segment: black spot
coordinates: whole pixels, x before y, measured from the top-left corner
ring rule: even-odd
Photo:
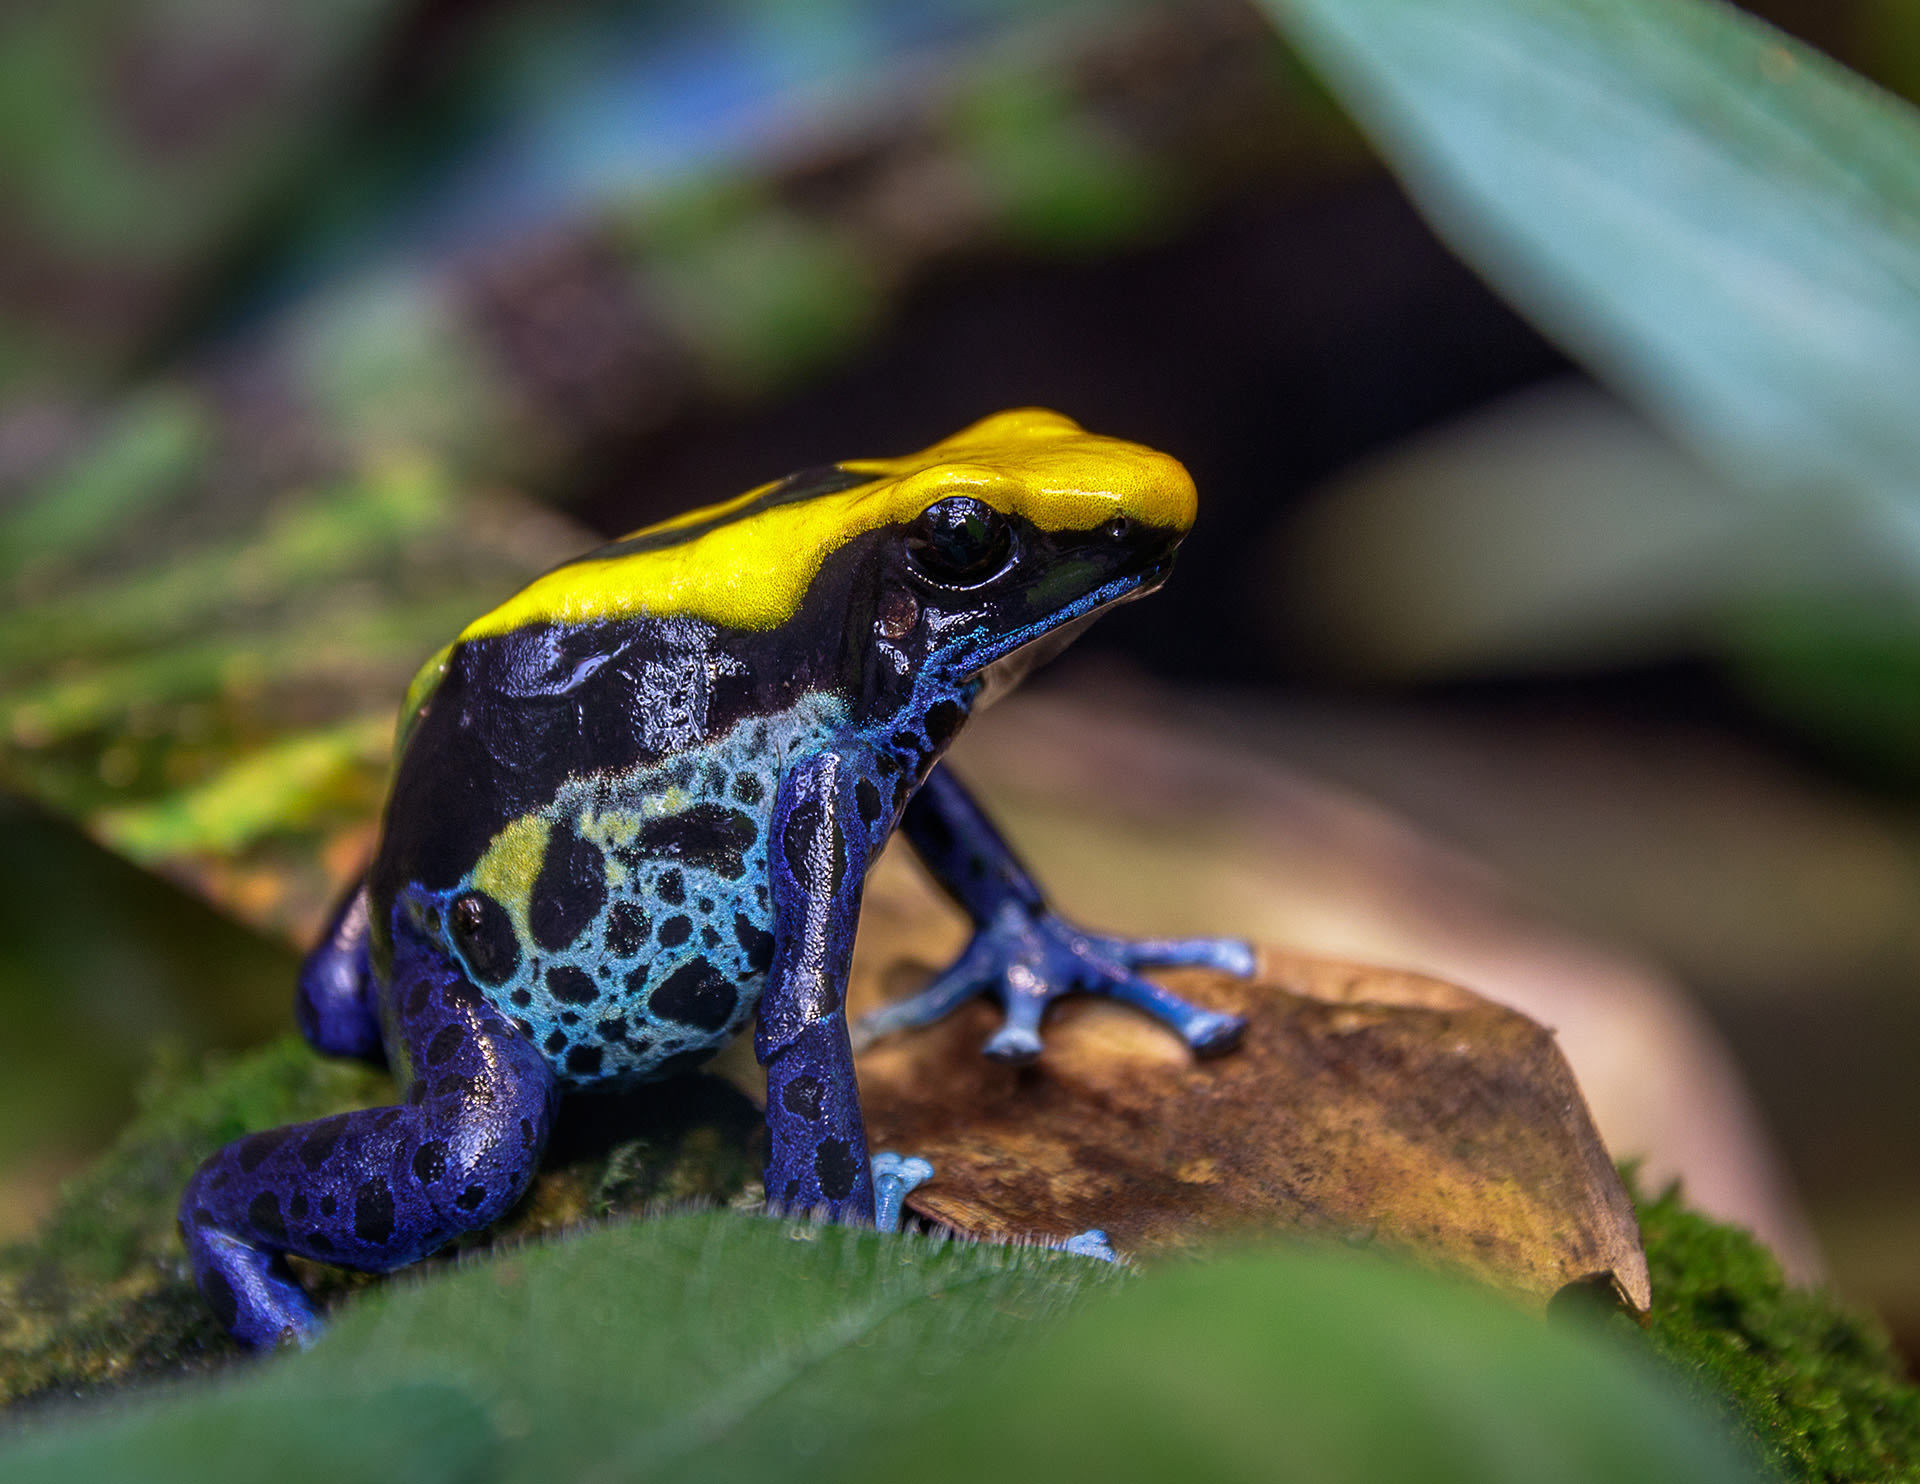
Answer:
[[[787,1111],[810,1122],[818,1119],[822,1113],[824,1086],[819,1079],[809,1074],[801,1073],[787,1083],[781,1094],[781,1101]]]
[[[881,815],[882,801],[878,790],[870,780],[863,777],[858,782],[856,788],[856,798],[858,811],[863,822],[871,826]]]
[[[790,1206],[797,1200],[800,1184],[799,1177],[790,1179],[785,1189],[783,1198],[785,1203]]]
[[[337,1200],[331,1193],[322,1197],[320,1205],[320,1212],[323,1217],[330,1217],[334,1215],[337,1208]]]
[[[524,988],[518,988],[511,993],[510,1000],[513,1005],[519,1008],[527,1008],[531,1003],[531,992]]]
[[[628,1023],[625,1017],[612,1017],[598,1022],[596,1030],[603,1039],[616,1042],[625,1040],[628,1028]]]
[[[426,1062],[429,1067],[436,1067],[442,1065],[458,1053],[468,1037],[464,1026],[456,1023],[445,1026],[431,1039],[426,1051]]]
[[[418,1017],[428,1005],[432,987],[430,982],[423,980],[417,982],[409,989],[403,1005],[404,1014],[409,1018]]]
[[[433,1183],[445,1175],[447,1150],[445,1142],[437,1140],[424,1143],[416,1150],[411,1163],[414,1176],[423,1183]]]
[[[531,1023],[524,1019],[516,1017],[512,1023],[514,1028],[519,1035],[530,1039],[534,1033]]]
[[[764,909],[768,907],[770,902],[770,892],[766,883],[756,884],[755,891],[756,899],[759,906]]]
[[[231,1330],[238,1320],[238,1300],[228,1280],[219,1270],[210,1268],[200,1276],[200,1289],[216,1318],[224,1328]]]
[[[287,1231],[277,1195],[270,1191],[257,1194],[247,1209],[247,1218],[250,1224],[263,1240],[274,1247],[285,1247],[287,1240]]]
[[[382,1132],[388,1129],[402,1117],[400,1109],[389,1109],[379,1114],[376,1118],[373,1126],[375,1131]]]
[[[309,1213],[309,1202],[307,1196],[302,1192],[296,1191],[289,1199],[287,1210],[291,1220],[304,1220]]]
[[[728,879],[738,879],[744,872],[744,852],[753,845],[759,833],[750,815],[718,804],[701,803],[677,814],[655,818],[643,824],[636,843],[649,855],[674,857],[691,866],[709,869]]]
[[[528,925],[535,944],[550,951],[562,949],[573,942],[587,925],[597,918],[606,899],[605,860],[598,846],[577,836],[569,825],[562,824],[551,832],[541,868],[533,884],[528,907]]]
[[[520,962],[520,946],[506,910],[490,895],[476,891],[464,893],[452,903],[449,912],[452,940],[473,974],[483,982],[492,985],[502,984],[513,975]]]
[[[303,1240],[304,1246],[315,1253],[330,1254],[335,1250],[335,1245],[331,1238],[322,1232],[314,1231],[306,1234]]]
[[[286,1141],[292,1129],[275,1129],[250,1135],[240,1141],[236,1154],[241,1169],[246,1172],[252,1172]]]
[[[952,739],[966,719],[966,711],[953,699],[943,699],[929,708],[922,720],[930,743],[936,748],[943,746]]]
[[[691,919],[685,915],[677,915],[667,919],[659,928],[658,939],[663,946],[676,947],[686,942],[691,935],[692,929]]]
[[[524,1117],[520,1120],[520,1132],[524,1149],[532,1149],[535,1142],[535,1131],[534,1126],[530,1118]]]
[[[704,946],[709,949],[717,948],[721,940],[718,931],[710,925],[704,925],[701,930],[701,937]]]
[[[734,985],[705,958],[697,956],[675,971],[652,992],[649,1005],[654,1015],[709,1031],[718,1030],[726,1024],[738,1003]]]
[[[545,1051],[551,1055],[557,1055],[566,1048],[568,1039],[564,1032],[556,1029],[548,1036],[543,1044]]]
[[[656,883],[655,894],[659,900],[669,905],[676,906],[682,905],[685,900],[685,889],[683,873],[677,869],[668,869],[659,876]]]
[[[298,1153],[302,1162],[309,1171],[317,1171],[331,1154],[345,1132],[349,1121],[346,1116],[340,1115],[320,1121],[310,1130],[299,1146]]]
[[[733,781],[733,795],[739,801],[750,806],[758,804],[764,796],[764,789],[760,778],[754,774],[743,772],[736,775]]]
[[[371,1179],[362,1184],[355,1192],[354,1233],[361,1241],[375,1245],[384,1245],[391,1238],[394,1225],[394,1203],[391,1188],[383,1179]]]
[[[697,910],[702,914],[711,914],[714,910],[715,904],[712,898],[704,896],[697,901]]]
[[[617,957],[630,958],[638,953],[650,934],[651,924],[647,914],[631,901],[619,901],[610,909],[604,934],[606,952]]]
[[[570,1009],[562,1012],[559,1018],[562,1025],[571,1026],[578,1025],[581,1021],[581,1017],[578,1012]]]
[[[788,817],[783,843],[787,865],[795,880],[803,889],[816,896],[827,896],[835,891],[846,873],[846,844],[838,820],[817,801],[807,800],[795,806]],[[816,869],[816,863],[824,868],[824,874]]]
[[[822,1193],[831,1201],[841,1201],[851,1194],[860,1170],[859,1162],[846,1141],[839,1139],[825,1139],[815,1149],[814,1168]]]
[[[478,988],[463,980],[455,980],[442,987],[442,999],[449,1008],[460,1008],[479,1009],[486,1005],[485,997]]]
[[[631,994],[637,994],[645,985],[649,976],[651,965],[642,965],[629,973],[624,982],[626,991]]]
[[[481,1184],[473,1184],[464,1189],[454,1203],[462,1210],[471,1211],[479,1207],[486,1198],[486,1187]]]
[[[408,1102],[412,1105],[418,1105],[425,1101],[429,1093],[429,1088],[424,1080],[417,1080],[408,1092]]]
[[[887,742],[891,747],[910,756],[918,754],[923,748],[922,740],[911,733],[900,731],[891,735]]]
[[[549,969],[546,976],[546,984],[549,994],[556,1000],[570,1004],[591,1004],[598,996],[598,988],[592,977],[578,967],[563,965]]]
[[[742,913],[735,913],[734,933],[744,953],[749,969],[755,972],[763,972],[770,967],[775,949],[775,940],[772,934],[759,928]]]
[[[598,1045],[577,1045],[567,1053],[566,1066],[569,1073],[578,1076],[595,1076],[600,1072],[603,1058],[603,1048]]]

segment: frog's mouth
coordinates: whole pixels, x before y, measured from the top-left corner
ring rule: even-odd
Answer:
[[[1109,608],[1147,594],[1165,582],[1172,569],[1174,557],[1170,554],[1144,571],[1113,579],[1052,615],[1046,623],[1010,634],[996,653],[990,651],[975,673],[976,689],[973,710],[989,705],[1016,687],[1024,678],[1056,657]]]

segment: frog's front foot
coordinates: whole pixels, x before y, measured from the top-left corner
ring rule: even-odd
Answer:
[[[905,1196],[931,1178],[934,1172],[932,1164],[924,1158],[883,1152],[873,1156],[870,1161],[875,1197],[875,1228],[882,1232],[898,1232]]]
[[[1200,1057],[1222,1054],[1238,1044],[1247,1026],[1242,1016],[1199,1008],[1137,973],[1147,967],[1206,967],[1246,978],[1256,970],[1253,951],[1246,943],[1224,938],[1132,940],[1080,931],[1053,914],[1009,900],[977,932],[959,959],[924,991],[866,1016],[857,1027],[861,1045],[892,1031],[932,1023],[977,994],[995,993],[1005,1009],[1004,1023],[984,1047],[985,1055],[1010,1064],[1031,1063],[1041,1052],[1040,1024],[1046,1008],[1056,999],[1074,992],[1102,995],[1133,1006],[1168,1024]]]

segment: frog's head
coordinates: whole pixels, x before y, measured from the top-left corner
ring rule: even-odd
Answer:
[[[896,656],[896,667],[933,664],[954,680],[981,679],[983,701],[1005,690],[1024,673],[1059,650],[1105,608],[1149,591],[1164,580],[1195,515],[1195,486],[1178,461],[1141,445],[1091,434],[1060,414],[1030,409],[999,413],[908,459],[849,462],[848,471],[885,471],[890,487],[872,491],[896,508],[878,564],[880,580],[874,622],[877,647]]]
[[[1194,484],[1178,461],[1135,443],[1093,435],[1058,413],[1025,408],[989,417],[927,449],[900,458],[851,460],[790,476],[729,501],[646,528],[556,569],[469,627],[460,638],[470,640],[533,626],[593,625],[633,617],[683,617],[776,636],[796,662],[810,650],[850,657],[866,668],[866,687],[885,690],[931,666],[956,683],[979,679],[990,694],[1064,642],[1099,610],[1158,585],[1195,514]]]

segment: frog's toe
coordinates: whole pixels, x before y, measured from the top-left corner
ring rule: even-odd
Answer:
[[[1110,1244],[1106,1232],[1101,1229],[1090,1229],[1060,1241],[1056,1245],[1059,1250],[1112,1263],[1118,1263],[1119,1257]]]
[[[875,1201],[875,1228],[883,1232],[898,1232],[905,1196],[931,1178],[935,1170],[930,1162],[918,1156],[903,1156],[890,1151],[873,1155],[871,1162]]]
[[[1238,1045],[1246,1030],[1246,1020],[1239,1015],[1211,1010],[1195,1005],[1160,985],[1134,974],[1115,977],[1103,990],[1108,996],[1150,1015],[1172,1028],[1197,1055],[1205,1057],[1223,1054]]]
[[[1100,950],[1133,968],[1160,967],[1193,967],[1206,968],[1243,978],[1253,977],[1257,969],[1257,957],[1251,945],[1243,940],[1211,937],[1172,939],[1131,939],[1102,936],[1094,939]]]
[[[201,1225],[188,1229],[187,1244],[197,1287],[221,1323],[241,1342],[258,1350],[290,1342],[305,1348],[320,1334],[321,1321],[281,1255],[251,1245],[229,1233]]]
[[[896,1031],[920,1027],[939,1021],[969,999],[989,990],[997,979],[999,969],[980,945],[975,944],[957,961],[920,992],[880,1008],[856,1021],[851,1032],[855,1050],[863,1050],[875,1040]]]

